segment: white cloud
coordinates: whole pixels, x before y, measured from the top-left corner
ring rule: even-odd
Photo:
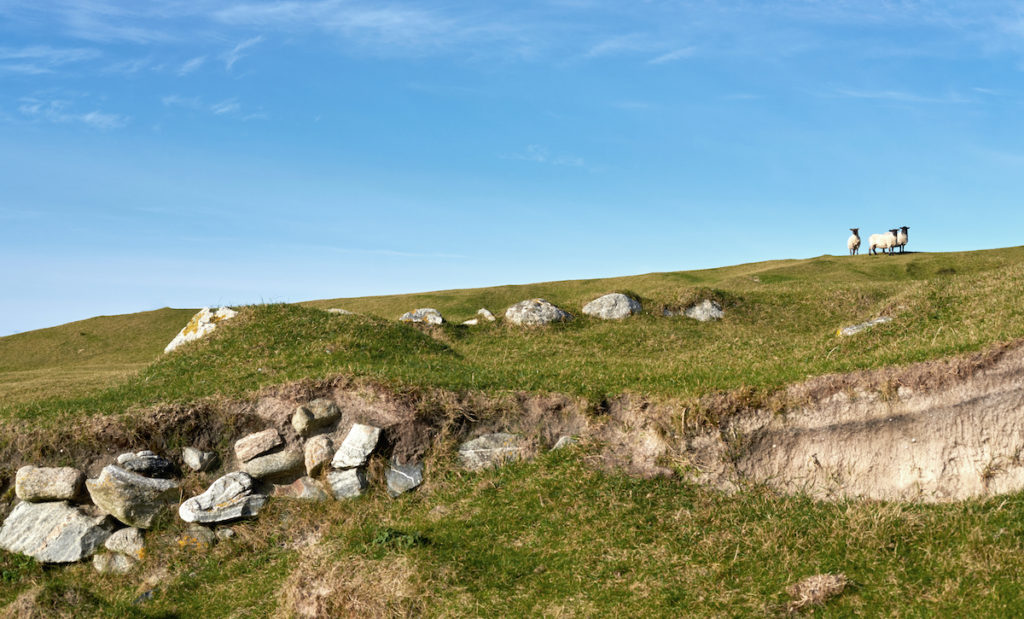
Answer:
[[[87,48],[54,48],[47,45],[37,45],[19,48],[6,48],[0,47],[0,69],[8,71],[29,74],[53,73],[56,68],[69,64],[83,62],[98,58],[102,54],[98,50]]]
[[[547,148],[541,145],[532,144],[527,146],[524,152],[502,157],[508,159],[519,160],[558,166],[583,167],[586,162],[580,157],[561,155],[552,155]]]
[[[955,104],[972,102],[973,101],[957,93],[952,93],[942,96],[929,96],[905,91],[893,90],[868,90],[846,89],[836,89],[830,96],[845,98],[889,101],[907,103],[950,103]]]
[[[210,106],[210,111],[217,115],[222,115],[237,112],[241,106],[235,99],[229,99],[215,104]]]
[[[260,35],[241,42],[228,52],[224,54],[225,66],[226,70],[231,70],[235,63],[236,63],[244,56],[243,51],[251,47],[258,44],[264,40],[264,36]]]
[[[171,107],[181,107],[191,109],[199,109],[202,105],[199,97],[184,97],[174,94],[162,97],[161,101],[164,106]]]
[[[693,47],[685,47],[661,55],[649,60],[649,64],[662,64],[686,58],[692,57],[696,49]]]
[[[206,61],[206,56],[199,56],[190,59],[181,65],[178,71],[178,76],[185,76],[199,69]]]
[[[28,119],[62,124],[71,123],[81,123],[94,128],[107,130],[125,127],[131,119],[121,114],[107,113],[96,110],[85,113],[74,112],[72,103],[65,100],[41,100],[32,98],[22,99],[18,111]]]

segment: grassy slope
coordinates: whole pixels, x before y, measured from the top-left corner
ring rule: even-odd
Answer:
[[[147,569],[168,568],[169,577],[150,603],[132,606],[142,576],[99,577],[87,565],[50,570],[0,551],[0,604],[39,587],[38,603],[57,612],[120,616],[267,614],[281,598],[309,596],[295,580],[303,571],[334,585],[337,600],[356,600],[372,592],[378,610],[419,610],[455,615],[534,614],[616,615],[757,614],[780,609],[785,585],[814,572],[843,571],[857,583],[824,614],[952,614],[964,609],[992,616],[1024,612],[1024,594],[1012,583],[1024,564],[1024,499],[1020,494],[989,501],[936,506],[858,502],[829,504],[752,489],[729,497],[673,480],[640,480],[592,470],[584,453],[565,452],[479,475],[467,475],[437,460],[430,463],[428,488],[393,502],[378,489],[361,501],[312,506],[277,501],[259,521],[238,525],[239,539],[206,552],[182,551],[172,540],[182,524],[171,521],[150,536],[153,554]],[[368,375],[397,383],[492,391],[527,388],[594,395],[628,390],[684,398],[714,389],[771,388],[812,374],[934,358],[1024,336],[1024,247],[973,253],[812,259],[606,280],[312,303],[316,307],[338,306],[381,315],[342,317],[295,306],[252,307],[210,339],[148,365],[136,376],[91,393],[35,399],[2,409],[7,416],[33,416],[35,424],[96,412],[118,412],[136,405],[216,394],[243,395],[262,385],[339,372]],[[615,324],[585,319],[551,329],[527,331],[492,324],[474,329],[451,326],[427,332],[393,322],[395,315],[417,306],[435,306],[454,321],[471,316],[480,305],[498,312],[521,298],[542,295],[576,313],[584,302],[606,291],[631,290],[650,307],[692,299],[695,288],[710,288],[727,303],[727,319],[713,325],[646,315]],[[898,320],[854,338],[838,339],[835,328],[875,316],[889,310]],[[132,363],[155,356],[170,336],[131,347]],[[314,528],[324,529],[324,541],[304,550],[294,542]],[[372,585],[391,571],[402,577],[389,589]],[[57,352],[60,338],[40,331],[35,335]],[[0,353],[8,372],[27,369]],[[11,351],[10,338],[2,338],[0,351]]]

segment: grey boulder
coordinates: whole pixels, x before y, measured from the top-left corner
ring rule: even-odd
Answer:
[[[443,324],[444,320],[440,312],[433,308],[420,308],[407,312],[400,317],[399,320],[405,322],[420,323],[434,325],[438,325]]]
[[[76,562],[89,557],[110,535],[112,526],[106,515],[91,513],[72,506],[66,502],[54,502],[38,503],[22,502],[15,507],[0,528],[0,547],[10,552],[25,554],[43,563],[65,563]]]
[[[690,318],[703,322],[722,319],[724,312],[721,306],[717,301],[706,299],[689,307],[684,310],[684,315]]]
[[[115,465],[107,465],[101,472],[97,479],[86,480],[86,486],[94,504],[127,525],[142,528],[149,528],[157,515],[165,509],[167,505],[176,501],[179,496],[179,485],[176,481],[163,479],[154,479],[131,472]]]
[[[363,494],[368,484],[364,473],[361,468],[355,468],[342,471],[332,471],[327,474],[326,479],[329,486],[334,497],[339,500],[358,497]]]
[[[333,457],[331,464],[333,468],[339,469],[363,466],[376,446],[381,432],[379,428],[358,423],[353,425],[345,439]]]
[[[522,457],[521,438],[517,435],[506,433],[493,433],[483,435],[475,439],[463,443],[458,450],[458,455],[464,467],[470,470],[478,470],[502,464],[506,462],[517,460]]]
[[[230,473],[218,479],[204,492],[183,502],[179,508],[179,515],[186,523],[217,523],[256,515],[267,501],[267,497],[254,491],[255,483],[252,477],[244,472],[239,471]]]
[[[540,326],[555,322],[566,322],[573,319],[572,315],[543,299],[536,298],[522,301],[508,308],[505,313],[505,319],[514,325],[531,326]]]
[[[642,306],[639,301],[621,293],[612,293],[600,297],[586,304],[582,309],[583,313],[587,315],[607,320],[619,320],[642,311]]]
[[[70,467],[44,467],[24,466],[17,470],[15,481],[15,495],[26,502],[73,500],[80,494],[85,477],[81,471]]]
[[[192,470],[198,472],[203,472],[209,470],[213,466],[217,459],[217,453],[210,451],[203,451],[193,447],[185,447],[182,451],[182,457],[185,464]]]
[[[174,463],[148,450],[135,453],[129,453],[121,454],[117,459],[117,464],[125,470],[147,477],[168,479],[177,475],[178,471]]]
[[[130,527],[115,531],[104,543],[104,547],[111,552],[124,554],[137,559],[141,559],[144,554],[144,542],[141,529]]]
[[[260,456],[242,464],[242,470],[257,479],[263,479],[281,477],[303,471],[304,460],[303,453],[296,448],[289,448],[282,451]]]
[[[392,462],[387,474],[387,492],[393,498],[412,490],[422,484],[423,480],[423,463],[413,462],[402,464],[392,461]]]
[[[298,407],[292,417],[291,423],[293,427],[300,436],[307,436],[317,430],[330,425],[341,417],[341,411],[335,403],[327,399],[317,399]]]

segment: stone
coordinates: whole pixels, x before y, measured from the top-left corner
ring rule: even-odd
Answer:
[[[331,425],[341,417],[341,411],[335,403],[327,399],[317,399],[298,407],[292,417],[291,424],[299,435],[305,437],[317,430]]]
[[[271,428],[266,430],[248,435],[235,442],[234,448],[237,459],[241,462],[245,462],[263,454],[283,444],[284,441],[276,429]]]
[[[213,312],[209,307],[203,307],[189,322],[164,349],[165,354],[174,350],[185,343],[199,339],[214,331],[218,323],[236,316],[237,312],[226,307],[222,307]]]
[[[230,540],[236,536],[236,532],[232,528],[228,527],[221,527],[216,530],[215,534],[218,539],[222,541]]]
[[[423,480],[423,467],[422,463],[412,462],[401,465],[393,460],[387,474],[387,492],[393,498],[412,490],[422,484]]]
[[[15,495],[24,501],[54,501],[71,500],[80,495],[85,477],[81,471],[70,467],[44,467],[24,466],[17,470],[15,481]]]
[[[74,507],[65,501],[40,503],[22,502],[15,506],[0,528],[0,547],[9,552],[25,554],[42,563],[65,563],[76,562],[89,557],[101,546],[111,533],[112,526],[106,515]]]
[[[334,455],[334,448],[333,443],[329,436],[323,435],[318,435],[307,440],[304,447],[304,462],[307,475],[312,476],[317,476],[330,461]]]
[[[619,320],[642,311],[642,306],[639,301],[621,293],[613,293],[602,296],[587,303],[582,309],[584,314],[606,320]]]
[[[179,515],[184,522],[197,523],[218,523],[257,515],[267,501],[267,496],[254,492],[255,480],[245,472],[238,471],[227,474],[217,480],[203,493],[184,501],[179,508]]]
[[[333,314],[342,315],[353,315],[353,312],[340,308],[331,308],[326,310],[328,312]]]
[[[536,298],[522,301],[508,308],[505,313],[505,319],[514,325],[531,326],[545,325],[554,322],[565,322],[573,320],[573,316],[543,299]]]
[[[331,464],[333,468],[340,469],[363,466],[376,446],[381,432],[379,428],[362,424],[354,424],[342,444],[338,449],[333,458]]]
[[[365,474],[361,468],[354,468],[341,471],[332,471],[327,474],[326,478],[329,486],[334,497],[339,500],[358,497],[363,494],[368,484],[366,479]]]
[[[184,549],[191,549],[201,551],[207,550],[213,546],[219,539],[211,529],[197,524],[192,524],[184,533],[178,537],[177,542],[179,548]]]
[[[271,496],[276,497],[315,501],[323,501],[328,500],[329,496],[321,484],[317,481],[309,477],[302,477],[292,483],[287,485],[275,485]]]
[[[837,331],[837,335],[842,336],[851,336],[875,326],[889,322],[893,319],[888,316],[883,316],[859,324],[841,328]]]
[[[464,467],[470,470],[479,470],[522,458],[522,448],[519,436],[507,433],[493,433],[483,435],[475,439],[463,443],[458,450],[458,455]]]
[[[111,552],[120,553],[136,559],[142,559],[145,553],[143,536],[141,530],[133,527],[128,527],[114,532],[105,542],[104,547]]]
[[[475,326],[479,324],[479,319],[473,318],[475,319],[469,319],[465,321],[464,320],[461,324],[465,326]]]
[[[578,445],[580,441],[576,436],[562,435],[556,442],[552,448],[552,450],[556,450],[572,446]]]
[[[297,448],[287,448],[285,450],[261,456],[245,462],[242,466],[242,470],[257,479],[263,479],[286,476],[295,473],[299,473],[303,470],[304,460],[303,453]]]
[[[86,481],[86,486],[93,503],[128,526],[143,528],[149,528],[158,514],[162,512],[168,504],[175,502],[179,496],[179,483],[171,480],[149,478],[126,470],[116,465],[107,465],[96,480],[90,479]]]
[[[481,318],[489,322],[495,322],[495,317],[490,311],[485,308],[482,308],[477,311],[477,315]]]
[[[136,560],[126,555],[119,553],[104,553],[93,556],[93,565],[96,571],[101,573],[126,574],[134,568],[137,562]]]
[[[203,451],[193,447],[185,447],[182,451],[182,457],[185,464],[192,470],[198,472],[203,472],[211,469],[217,460],[217,453],[210,451]]]
[[[443,324],[444,320],[440,312],[433,308],[421,308],[407,312],[400,317],[399,320],[405,322],[420,323],[434,325],[438,325]]]
[[[723,309],[717,301],[706,299],[689,307],[684,310],[684,316],[703,322],[721,319],[724,315]]]
[[[159,456],[151,451],[146,450],[135,453],[129,453],[121,454],[117,459],[117,464],[123,469],[147,477],[168,479],[176,476],[178,472],[176,465],[169,460]]]

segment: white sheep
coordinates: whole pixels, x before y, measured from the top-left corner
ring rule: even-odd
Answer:
[[[897,243],[897,229],[890,229],[888,233],[878,234],[872,234],[869,238],[869,254],[877,254],[877,250],[881,249],[885,254],[887,249],[891,255],[892,249]]]
[[[909,226],[902,226],[897,234],[897,245],[900,249],[901,254],[905,252],[905,246],[908,241],[908,234]]]
[[[859,228],[851,228],[852,235],[848,238],[847,245],[850,255],[856,255],[858,251],[861,244],[861,240],[859,236]]]

